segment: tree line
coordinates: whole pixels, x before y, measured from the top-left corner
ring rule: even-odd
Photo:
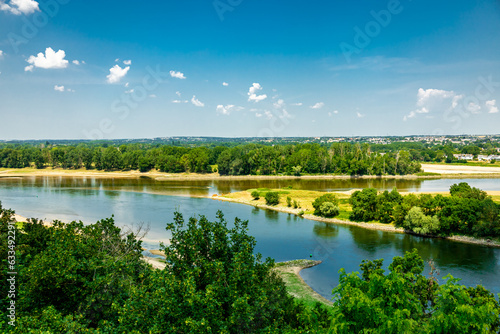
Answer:
[[[458,284],[455,278],[447,275],[445,284],[439,285],[435,276],[423,276],[424,262],[415,250],[394,258],[386,273],[382,268],[384,260],[364,261],[360,264],[361,273],[340,271],[340,283],[333,291],[333,306],[304,304],[288,294],[284,282],[273,269],[275,265],[272,259],[264,259],[254,252],[256,240],[248,234],[248,222],[236,219],[230,229],[221,211],[213,223],[203,216],[185,221],[181,214],[175,213],[174,221],[166,226],[172,233],[170,245],[161,247],[166,256],[166,269],[154,269],[142,260],[141,235],[139,231],[123,231],[115,225],[113,217],[88,225],[78,222],[65,223],[55,222],[53,226],[47,226],[35,219],[23,225],[15,224],[12,210],[3,209],[0,204],[0,257],[2,265],[0,275],[0,331],[4,333],[249,333],[403,333],[496,333],[500,328],[500,305],[493,294],[481,286],[467,288]],[[12,298],[5,292],[10,290],[8,253],[16,252],[15,312],[10,312]],[[11,233],[16,236],[15,246],[8,240]]]
[[[410,194],[403,196],[394,188],[391,192],[385,191],[379,194],[376,189],[369,188],[354,192],[348,201],[352,206],[351,221],[379,221],[383,223],[393,223],[398,227],[402,227],[409,231],[421,234],[427,234],[439,236],[447,236],[455,234],[468,235],[478,237],[500,237],[500,204],[495,203],[487,193],[466,183],[464,182],[450,186],[450,196],[423,194],[418,195]]]
[[[256,144],[239,145],[232,147],[218,146],[184,147],[164,145],[134,144],[115,146],[90,146],[82,144],[75,146],[32,146],[26,145],[0,148],[0,167],[13,168],[35,167],[41,169],[47,167],[70,169],[84,168],[110,171],[115,170],[138,170],[145,172],[154,169],[164,172],[175,173],[185,172],[200,173],[210,173],[217,170],[220,175],[272,175],[333,174],[362,175],[405,175],[420,172],[420,164],[414,160],[409,152],[404,150],[382,154],[372,152],[368,144],[335,143],[330,145],[308,144],[270,145]]]

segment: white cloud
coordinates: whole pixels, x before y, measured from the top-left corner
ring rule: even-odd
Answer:
[[[134,92],[134,89],[130,89],[130,90],[125,91],[125,94],[130,94]]]
[[[2,57],[4,53],[2,52],[4,51],[0,50],[0,59]]]
[[[280,109],[284,108],[285,104],[284,106],[284,101],[283,99],[279,99],[278,101],[273,103],[273,106],[278,109]]]
[[[253,83],[253,85],[249,88],[248,97],[249,95],[248,101],[252,101],[257,102],[261,101],[267,98],[267,95],[265,94],[259,95],[255,94],[262,89],[261,85],[258,83]]]
[[[109,69],[110,73],[111,74],[107,75],[107,79],[108,83],[116,83],[120,81],[126,75],[130,68],[129,66],[122,68],[118,65],[116,65]]]
[[[314,105],[309,107],[312,109],[321,109],[324,105],[324,103],[323,102],[319,102]]]
[[[224,86],[228,86],[230,85],[226,82],[223,82],[222,85]]]
[[[191,100],[191,103],[196,106],[199,107],[204,107],[205,105],[205,104],[197,99],[195,95],[194,94]]]
[[[186,79],[186,78],[183,73],[179,72],[178,72],[171,70],[170,73],[171,77],[181,79]]]
[[[172,103],[187,103],[190,101],[186,100],[173,100]]]
[[[30,65],[25,67],[25,71],[32,71],[34,67],[42,68],[47,69],[57,69],[66,68],[68,65],[68,60],[64,59],[65,57],[65,51],[61,50],[55,52],[52,48],[48,47],[45,51],[45,56],[42,52],[38,53],[36,57],[32,55],[26,60]]]
[[[469,111],[473,114],[479,114],[481,109],[481,106],[471,101],[467,107],[468,112]]]
[[[223,115],[228,115],[232,112],[230,111],[236,106],[232,105],[225,105],[227,106],[221,105],[217,105],[216,109],[217,113],[219,113]]]
[[[55,91],[64,92],[64,91],[71,92],[75,92],[75,90],[69,88],[65,88],[62,84],[61,86],[55,85],[54,88]]]
[[[154,94],[150,94],[149,97],[151,98],[155,98],[158,97]]]
[[[129,82],[126,82],[128,83],[124,83],[126,84],[124,85],[126,88],[129,87]]]
[[[459,103],[465,96],[457,94],[453,91],[449,91],[437,89],[427,89],[419,88],[417,95],[417,109],[410,112],[408,115],[404,116],[403,120],[407,120],[415,117],[419,114],[427,114],[434,110],[440,110],[442,111],[457,108]]]
[[[259,118],[263,116],[262,114],[257,112],[255,115],[258,119]]]
[[[16,15],[24,14],[26,15],[34,13],[36,11],[40,11],[39,7],[39,3],[33,0],[11,0],[9,4],[4,3],[4,1],[0,0],[0,10],[10,12]]]
[[[485,102],[486,108],[488,109],[488,113],[498,113],[499,111],[498,107],[496,105],[496,100],[490,100]]]
[[[362,118],[366,116],[360,113],[361,112],[356,112],[357,119],[358,118]]]
[[[131,65],[132,63],[132,61],[130,60],[124,60],[123,63],[125,65]]]
[[[334,110],[333,112],[328,112],[328,116],[330,117],[334,115],[332,114],[338,114],[338,110]]]
[[[265,117],[269,120],[273,118],[273,116],[271,112],[267,110],[265,110],[264,113]]]
[[[116,57],[115,62],[119,62],[119,60],[121,59],[117,58]]]
[[[77,60],[73,60],[72,63],[76,65],[80,65],[80,62]]]
[[[295,106],[301,106],[304,104],[302,103],[298,102],[300,103],[293,103],[290,105]]]

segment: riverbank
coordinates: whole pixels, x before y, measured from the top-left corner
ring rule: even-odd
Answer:
[[[192,173],[165,173],[157,171],[151,171],[142,173],[137,170],[127,171],[104,171],[80,169],[74,170],[48,167],[44,169],[27,168],[17,169],[0,168],[0,178],[5,177],[25,177],[40,176],[63,177],[83,177],[106,178],[151,178],[159,181],[178,180],[192,181],[193,180],[233,180],[237,181],[252,180],[295,180],[299,179],[310,180],[323,180],[362,179],[425,179],[448,178],[500,178],[500,167],[460,166],[429,164],[422,164],[423,174],[417,175],[382,175],[384,176],[370,175],[357,176],[328,174],[322,175],[304,175],[300,176],[276,175],[251,175],[229,176],[221,176],[217,173],[204,174]],[[427,172],[432,175],[426,175]]]
[[[284,199],[282,198],[281,203],[275,206],[266,205],[263,199],[256,200],[250,195],[251,191],[245,191],[228,194],[216,195],[212,195],[212,199],[254,206],[255,208],[270,210],[296,215],[304,218],[310,220],[333,224],[350,225],[368,229],[394,233],[404,233],[413,234],[391,224],[356,222],[348,220],[349,212],[345,201],[354,190],[346,192],[333,192],[339,200],[339,206],[341,213],[341,219],[337,218],[326,218],[318,216],[312,214],[314,210],[311,203],[316,198],[324,194],[324,192],[304,191],[297,191],[282,189],[282,197],[289,194],[292,200],[299,198],[300,204],[299,208],[288,207],[283,205]],[[500,242],[488,239],[482,239],[465,236],[452,236],[443,238],[457,242],[481,245],[483,246],[500,248]],[[486,192],[498,200],[500,193],[499,191]],[[293,195],[297,193],[303,196],[297,197]],[[434,237],[432,236],[419,235],[423,237]]]

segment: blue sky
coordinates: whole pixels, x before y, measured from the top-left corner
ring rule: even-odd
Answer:
[[[0,0],[0,139],[47,139],[144,138],[178,136],[356,136],[363,135],[457,134],[500,133],[500,1],[417,1],[403,0],[350,2],[344,1],[289,1],[285,4],[260,0],[150,1]]]

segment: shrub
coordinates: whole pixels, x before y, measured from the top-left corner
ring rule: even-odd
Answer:
[[[292,206],[292,201],[290,196],[287,196],[286,200],[287,202],[287,206],[290,207]]]
[[[331,218],[332,217],[338,216],[340,212],[339,207],[335,205],[331,202],[324,202],[321,206],[319,211],[320,211],[321,216],[327,217]]]
[[[435,216],[426,216],[420,207],[416,206],[411,208],[405,218],[403,225],[404,228],[420,234],[432,234],[436,233],[439,229],[439,219]]]
[[[270,191],[272,192],[267,192],[265,196],[266,204],[269,205],[275,205],[279,204],[279,196],[278,192],[274,192]]]
[[[294,200],[293,202],[293,206],[295,209],[300,208],[300,203],[298,201]]]
[[[316,215],[322,215],[320,209],[323,203],[328,202],[335,206],[338,206],[338,200],[335,195],[331,194],[332,193],[328,193],[324,195],[323,195],[318,198],[316,198],[312,204],[315,210],[314,213]]]
[[[253,190],[255,191],[252,191],[251,196],[255,199],[253,200],[258,200],[260,198],[260,194],[257,190]]]

